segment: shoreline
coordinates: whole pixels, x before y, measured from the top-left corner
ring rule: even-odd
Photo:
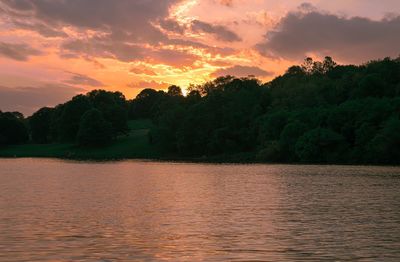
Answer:
[[[303,165],[336,166],[360,166],[365,167],[369,166],[374,167],[400,167],[400,164],[389,164],[361,163],[345,163],[341,162],[333,163],[309,162],[269,162],[253,160],[243,161],[245,160],[238,160],[234,157],[227,157],[223,159],[219,157],[181,158],[183,157],[120,157],[116,158],[108,157],[85,157],[57,156],[43,155],[39,156],[31,155],[25,155],[15,156],[0,153],[0,160],[5,159],[22,159],[26,158],[35,159],[43,159],[66,160],[80,162],[106,162],[135,161],[151,162],[172,163],[204,164],[229,164],[252,165],[257,165],[261,164],[270,165],[292,165],[299,166]]]

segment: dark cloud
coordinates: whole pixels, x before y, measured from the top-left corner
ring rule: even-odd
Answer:
[[[63,103],[70,99],[75,95],[86,90],[73,87],[67,85],[51,84],[46,84],[41,87],[8,87],[0,86],[0,110],[5,111],[18,111],[23,113],[28,116],[40,108],[46,106],[54,106],[58,104]]]
[[[53,28],[42,23],[30,23],[17,20],[13,21],[14,26],[19,27],[17,28],[33,31],[45,37],[67,37],[68,35],[64,32],[62,30],[58,30],[54,29]]]
[[[2,0],[3,14],[8,17],[15,27],[38,32],[46,36],[67,36],[63,30],[66,26],[74,28],[80,35],[76,37],[67,37],[61,46],[64,50],[59,54],[63,57],[73,57],[74,54],[113,58],[123,61],[130,61],[142,59],[149,53],[148,44],[155,47],[168,44],[170,38],[155,25],[160,22],[162,27],[172,31],[183,33],[182,29],[176,21],[168,19],[170,6],[183,0],[143,0],[139,1],[123,0],[116,1],[104,0],[54,0],[50,1],[44,0]],[[86,30],[92,30],[90,34]]]
[[[123,43],[121,42],[108,43],[108,42],[99,40],[95,41],[85,40],[74,40],[65,42],[62,46],[63,50],[63,55],[66,57],[77,53],[83,56],[88,56],[119,59],[120,61],[129,62],[145,60],[151,60],[160,63],[174,66],[191,65],[198,57],[183,51],[178,50],[160,49],[162,47],[154,48],[146,48],[139,45]]]
[[[101,82],[88,76],[81,74],[79,74],[70,72],[68,73],[72,75],[70,79],[69,79],[64,82],[70,84],[75,85],[79,85],[95,87],[104,87],[105,85]]]
[[[212,25],[212,24],[197,20],[192,21],[192,30],[196,32],[202,32],[214,35],[216,39],[223,41],[230,42],[234,42],[243,40],[236,34],[236,33],[225,27],[220,25]]]
[[[245,66],[235,65],[235,66],[223,69],[220,69],[211,74],[212,77],[216,77],[230,75],[237,77],[244,77],[251,76],[262,77],[271,76],[274,74],[271,72],[269,72],[255,66]]]
[[[164,29],[168,31],[173,32],[180,34],[183,34],[186,28],[174,20],[170,19],[165,19],[160,21],[160,26]]]
[[[40,55],[43,53],[42,52],[29,46],[25,44],[16,44],[10,43],[0,42],[0,56],[6,57],[12,59],[19,61],[26,61],[28,60],[30,56],[35,56]]]
[[[142,0],[138,1],[130,0],[120,0],[116,1],[100,0],[0,0],[1,19],[17,28],[36,32],[46,37],[63,37],[59,54],[63,58],[74,58],[81,57],[86,59],[99,57],[116,59],[124,62],[128,62],[147,59],[162,60],[173,65],[177,64],[176,60],[183,61],[189,65],[188,59],[194,59],[198,57],[186,53],[184,48],[193,47],[205,49],[210,52],[217,53],[227,51],[193,41],[171,38],[172,33],[184,36],[185,31],[189,29],[170,17],[169,13],[172,6],[185,0]],[[223,26],[216,26],[198,21],[194,26],[197,30],[215,35],[217,39],[230,42],[241,40],[236,34]],[[163,46],[176,45],[181,48],[170,51],[163,51]],[[69,28],[68,33],[72,29],[75,33],[68,35],[65,28]],[[174,56],[170,58],[166,57],[167,53]]]
[[[304,4],[298,12],[292,12],[283,18],[277,28],[267,33],[265,41],[257,45],[257,49],[264,55],[289,59],[302,59],[309,53],[315,53],[323,56],[328,55],[332,56],[342,61],[357,63],[372,59],[380,58],[388,56],[397,56],[400,52],[400,16],[393,16],[377,21],[366,18],[356,17],[347,18],[332,14],[315,11],[314,7]]]
[[[307,12],[318,11],[318,10],[313,4],[306,2],[303,3],[298,6],[298,10],[301,12]]]
[[[146,47],[140,44],[130,43],[102,37],[93,37],[95,38],[66,40],[61,46],[62,50],[62,56],[65,58],[75,58],[77,54],[83,57],[96,57],[111,58],[126,62],[140,61],[145,60],[151,60],[156,62],[173,66],[185,66],[192,65],[199,57],[184,50],[185,48],[190,47],[202,49],[214,54],[231,55],[236,51],[231,48],[212,47],[201,43],[188,40],[178,39],[169,39],[164,42],[179,48],[175,49],[164,49],[162,44],[156,45],[152,47]],[[178,49],[182,46],[182,50]]]
[[[118,29],[133,34],[140,31],[141,33],[138,38],[154,33],[154,28],[151,24],[151,22],[167,16],[171,6],[180,0],[143,0],[139,1],[125,0],[112,1],[108,0],[50,0],[2,0],[3,5],[10,16],[21,19],[25,18],[34,19],[48,25],[55,27],[60,27],[67,25],[76,27],[110,32]]]

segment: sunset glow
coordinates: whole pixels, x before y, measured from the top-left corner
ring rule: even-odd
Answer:
[[[219,76],[230,74],[239,77],[253,75],[265,82],[284,72],[290,65],[300,63],[308,54],[318,58],[329,54],[340,63],[358,63],[387,56],[397,57],[400,40],[400,2],[395,0],[372,1],[368,0],[335,1],[319,0],[305,1],[291,0],[278,1],[266,0],[155,0],[141,1],[125,0],[119,1],[99,0],[66,1],[0,0],[0,110],[18,110],[28,115],[42,106],[53,106],[70,98],[76,94],[99,88],[123,92],[129,99],[135,97],[143,88],[166,89],[170,84],[180,85],[184,91],[190,84],[199,84]],[[363,39],[365,44],[361,44],[350,36]],[[347,31],[340,27],[344,24],[349,25],[354,23],[358,26],[346,26]],[[378,35],[380,39],[379,43],[372,40]],[[318,27],[324,23],[324,30]]]

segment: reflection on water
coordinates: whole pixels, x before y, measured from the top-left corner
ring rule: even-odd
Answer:
[[[345,260],[376,261],[400,261],[400,169],[387,167],[254,165],[213,165],[140,162],[130,161],[110,163],[83,163],[41,159],[0,160],[0,261],[152,261],[170,260],[175,261],[279,261],[341,261]]]

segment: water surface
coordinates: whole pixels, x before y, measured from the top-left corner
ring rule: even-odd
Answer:
[[[100,163],[37,159],[1,159],[0,164],[0,261],[345,261],[400,261],[400,168],[389,167],[327,166],[180,164],[129,161]]]

